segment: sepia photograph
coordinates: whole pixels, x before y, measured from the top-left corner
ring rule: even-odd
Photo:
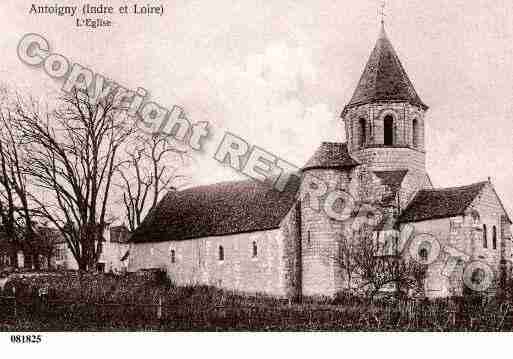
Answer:
[[[422,332],[509,332],[513,330],[513,126],[513,4],[507,1],[334,0],[232,1],[5,1],[0,2],[0,211],[0,332],[7,334],[1,345],[34,346],[57,338],[51,333],[71,333],[79,343],[88,331],[116,335],[125,339],[165,332],[164,342],[179,332],[195,333],[194,339],[206,338],[206,332],[295,332],[300,343],[319,331],[343,340],[358,331],[369,341],[383,333],[403,340]]]

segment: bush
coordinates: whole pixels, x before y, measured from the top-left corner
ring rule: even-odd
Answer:
[[[121,275],[64,272],[60,273],[16,274],[7,284],[9,290],[16,286],[20,308],[17,321],[22,324],[25,330],[224,330],[303,330],[398,331],[511,330],[513,326],[513,316],[510,312],[512,302],[479,301],[469,298],[422,300],[401,299],[369,301],[346,292],[340,292],[333,298],[307,298],[300,304],[260,294],[247,296],[205,285],[175,286],[167,279],[139,273]],[[43,287],[49,288],[48,307],[37,305],[38,290]],[[161,303],[162,319],[157,318],[157,303]],[[0,320],[0,330],[6,328]]]

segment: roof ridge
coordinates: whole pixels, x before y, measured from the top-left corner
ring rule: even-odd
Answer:
[[[231,180],[227,180],[216,182],[215,182],[208,184],[201,184],[194,186],[188,187],[178,191],[170,191],[167,193],[180,193],[189,190],[201,188],[205,188],[218,185],[236,184],[240,184],[248,182],[256,182],[261,184],[265,184],[251,178],[245,178],[247,179]]]
[[[321,144],[332,144],[347,145],[347,140],[346,142],[332,141],[321,141]]]
[[[399,169],[395,170],[373,170],[372,172],[376,173],[393,172],[407,172],[410,170],[406,169]]]
[[[465,185],[461,185],[449,187],[428,188],[424,188],[418,191],[435,191],[452,190],[468,188],[475,186],[481,185],[485,185],[489,182],[487,181],[479,181],[481,182],[476,182],[471,184]]]

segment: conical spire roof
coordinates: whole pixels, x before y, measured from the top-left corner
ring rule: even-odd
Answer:
[[[304,171],[309,169],[348,168],[358,166],[360,163],[354,159],[349,155],[346,143],[330,142],[322,142],[319,148],[315,152],[302,169]]]
[[[419,106],[424,109],[428,108],[419,97],[405,71],[392,45],[387,36],[383,25],[382,24],[381,32],[354,93],[350,101],[345,107],[344,112],[348,109],[352,107],[373,102],[385,101],[400,102],[407,102]]]

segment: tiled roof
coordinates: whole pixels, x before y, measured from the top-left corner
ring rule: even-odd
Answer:
[[[305,165],[302,170],[310,169],[325,168],[345,168],[357,166],[359,163],[349,155],[346,143],[322,142],[322,143]]]
[[[225,235],[278,228],[281,222],[295,202],[299,181],[290,180],[285,190],[281,192],[268,185],[252,180],[226,182],[169,192],[161,201],[155,210],[147,216],[141,226],[129,239],[134,242],[146,242],[173,241],[212,236]]]
[[[423,221],[424,220],[457,216],[463,214],[467,208],[481,191],[487,182],[480,182],[471,185],[449,188],[420,190],[400,216],[398,220],[398,223]]]
[[[384,205],[392,205],[397,194],[401,187],[402,182],[408,171],[406,170],[396,170],[394,171],[374,171],[374,174],[380,179],[382,184],[388,186],[390,193],[381,200]]]
[[[350,101],[345,107],[344,112],[351,107],[379,101],[407,102],[419,106],[424,109],[428,108],[419,97],[415,90],[383,28],[352,97]]]

